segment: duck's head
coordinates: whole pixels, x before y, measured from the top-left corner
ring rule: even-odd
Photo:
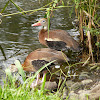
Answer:
[[[43,28],[47,30],[48,28],[48,23],[47,18],[43,18],[41,19],[36,23],[32,24],[32,26],[43,26]]]

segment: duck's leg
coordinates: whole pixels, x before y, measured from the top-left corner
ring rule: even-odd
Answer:
[[[36,87],[40,82],[39,83],[40,74],[38,74],[37,77],[35,85]]]
[[[42,84],[44,80],[45,76],[47,72],[45,70],[43,73],[43,77],[41,81],[39,80],[40,76],[40,74],[37,75],[37,78],[35,84],[34,81],[31,85],[31,88],[33,88],[37,86],[38,85]]]
[[[36,85],[38,85],[42,83],[43,83],[45,76],[47,72],[48,71],[44,71],[43,74],[42,80],[41,81],[39,80],[40,76],[40,74],[37,75]]]
[[[38,74],[35,82],[34,80],[32,84],[31,83],[31,88],[33,88],[40,84],[42,82],[38,79],[40,78],[40,74]]]
[[[43,77],[41,83],[43,83],[45,76],[47,72],[45,70],[43,73]]]

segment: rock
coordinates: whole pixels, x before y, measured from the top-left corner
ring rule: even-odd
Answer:
[[[72,91],[79,89],[81,87],[81,83],[79,82],[74,82],[71,80],[70,80],[66,82],[66,85],[69,90]]]
[[[90,80],[92,79],[87,79],[82,81],[81,80],[82,85],[86,85],[94,81]]]
[[[99,81],[98,85],[97,85],[91,89],[89,93],[90,93],[89,99],[92,100],[99,100],[100,96],[100,83]]]
[[[77,91],[85,88],[87,84],[94,82],[90,79],[85,79],[87,80],[84,80],[80,82],[74,82],[70,80],[66,82],[66,86],[70,89],[68,90],[75,91],[77,90]]]
[[[79,74],[79,79],[82,80],[89,78],[91,77],[88,75],[88,72],[81,72],[80,76]]]
[[[54,82],[46,81],[45,83],[45,87],[43,87],[47,90],[51,90],[49,91],[56,89],[57,88],[57,84],[54,80]],[[39,84],[36,86],[35,87],[36,80],[36,78],[32,83],[30,87],[33,88],[38,87],[39,89],[42,85],[41,80],[39,80]]]
[[[81,90],[79,91],[78,92],[79,96],[79,100],[88,100],[88,98],[90,94],[89,95],[89,90]]]
[[[47,81],[46,83],[45,81],[45,89],[49,90],[53,90],[57,88],[57,84],[54,80],[54,82]],[[41,85],[42,85],[42,84],[41,83]]]
[[[72,80],[68,80],[67,82],[66,80],[66,85],[68,88],[72,86],[74,83]]]
[[[71,86],[71,90],[75,91],[76,90],[80,89],[82,85],[81,82],[77,82],[75,83]]]
[[[11,64],[9,67],[11,72],[13,73],[18,71],[18,69],[15,64]]]
[[[79,100],[79,98],[78,94],[74,93],[74,91],[71,91],[69,95],[69,99],[67,100]],[[81,100],[81,99],[80,98],[80,100]]]
[[[67,100],[99,100],[100,96],[100,83],[94,87],[90,90],[80,90],[76,93],[73,91],[72,90],[69,94],[69,99]],[[86,83],[88,84],[88,82],[87,80],[84,81],[87,81]],[[90,82],[92,82],[91,80]],[[84,83],[84,85],[85,85],[85,84]]]

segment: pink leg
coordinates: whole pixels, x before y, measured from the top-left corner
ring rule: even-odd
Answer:
[[[43,74],[43,77],[41,83],[44,81],[44,78],[46,74],[46,70]]]
[[[37,77],[35,85],[36,87],[39,83],[40,74],[38,74]]]
[[[42,83],[43,83],[45,77],[46,71],[43,73],[43,76],[42,81],[39,80],[40,76],[40,74],[37,75],[36,83],[34,84],[33,82],[31,85],[32,89],[33,88]]]
[[[33,83],[31,84],[31,88],[33,88],[37,86],[40,82],[39,83],[40,74],[38,74],[37,77],[35,84],[33,80]]]

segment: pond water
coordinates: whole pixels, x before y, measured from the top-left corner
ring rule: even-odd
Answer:
[[[3,70],[11,64],[14,63],[15,58],[16,59],[19,59],[21,62],[22,63],[28,54],[32,51],[38,48],[46,47],[42,45],[41,45],[38,40],[38,33],[40,29],[40,27],[32,27],[31,24],[36,22],[39,19],[43,17],[44,17],[46,11],[42,11],[42,10],[29,15],[29,14],[24,15],[20,14],[4,17],[2,19],[2,24],[0,24],[0,44],[2,48],[1,48],[4,52],[6,56],[6,61],[0,49],[0,81],[3,75],[4,75]],[[71,11],[71,8],[61,8],[53,12],[54,17],[51,17],[51,29],[62,29],[69,32],[74,38],[74,39],[78,40],[77,35],[78,37],[79,33],[73,24],[73,23],[75,19],[75,15],[74,11],[70,17],[69,15]],[[31,10],[39,8],[49,3],[51,1],[49,0],[41,0],[39,3],[39,0],[14,0],[14,2],[18,5],[24,10]],[[3,15],[9,14],[12,13],[18,12],[17,8],[10,2],[8,6],[3,13]],[[7,1],[8,0],[0,0],[0,10],[2,10],[5,5]],[[66,6],[67,3],[66,2],[68,1],[64,0]],[[72,74],[75,74],[75,72],[72,72]],[[63,66],[64,68],[65,70],[65,66]]]

